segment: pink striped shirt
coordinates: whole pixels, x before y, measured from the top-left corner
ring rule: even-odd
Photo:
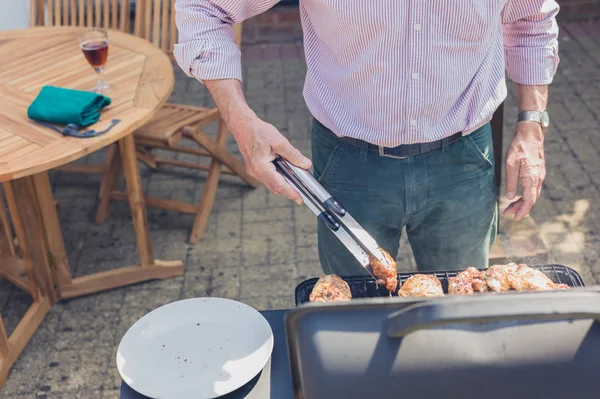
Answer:
[[[321,122],[339,136],[348,136],[389,147],[405,144],[434,141],[460,131],[471,131],[488,121],[507,94],[505,71],[514,82],[526,85],[542,85],[551,83],[559,62],[558,51],[558,28],[555,18],[560,6],[553,0],[300,0],[300,13],[303,27],[307,72],[303,94],[309,110]],[[242,79],[240,52],[233,42],[232,22],[239,22],[265,11],[276,4],[278,0],[177,0],[175,7],[179,38],[174,53],[180,67],[190,76],[202,80],[225,79]]]

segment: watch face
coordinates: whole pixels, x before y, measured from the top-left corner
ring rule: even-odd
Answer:
[[[543,127],[546,128],[549,126],[550,122],[549,116],[548,112],[544,110],[541,114],[541,122]]]

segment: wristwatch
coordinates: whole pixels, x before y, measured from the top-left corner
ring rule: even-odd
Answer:
[[[539,123],[544,131],[549,127],[550,123],[549,115],[547,111],[543,110],[544,111],[521,111],[518,115],[517,122],[528,121]]]

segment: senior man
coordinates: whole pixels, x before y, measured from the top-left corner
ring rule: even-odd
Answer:
[[[455,269],[470,266],[485,267],[496,232],[496,195],[490,119],[507,94],[505,71],[515,84],[519,110],[517,126],[506,157],[506,196],[513,201],[504,212],[519,220],[527,215],[539,196],[545,174],[543,140],[550,121],[546,109],[548,87],[559,63],[556,16],[560,7],[554,0],[398,0],[300,0],[307,68],[304,97],[314,119],[312,130],[313,174],[394,258],[397,254],[401,232],[405,226],[419,270]],[[301,168],[311,168],[311,163],[274,126],[258,118],[245,101],[241,84],[240,52],[233,41],[232,25],[270,9],[278,0],[176,0],[176,18],[180,36],[174,55],[183,71],[205,83],[240,148],[250,174],[263,182],[270,190],[299,202],[301,197],[279,176],[271,162],[277,153]],[[348,275],[365,273],[353,257],[324,225],[319,226],[319,255],[324,272]],[[516,197],[520,182],[523,195]]]

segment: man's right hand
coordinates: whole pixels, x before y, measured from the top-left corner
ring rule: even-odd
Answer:
[[[255,116],[232,122],[231,130],[237,142],[244,159],[248,173],[253,177],[264,183],[267,188],[275,194],[282,195],[300,204],[302,203],[302,198],[294,188],[288,184],[285,180],[277,171],[272,161],[279,155],[300,168],[307,169],[311,167],[311,161],[301,154],[299,150],[292,146],[288,140],[272,125]]]
[[[279,155],[298,167],[306,169],[311,168],[311,161],[302,155],[299,150],[293,147],[289,142],[274,126],[263,121],[250,109],[244,97],[240,81],[233,79],[225,79],[223,80],[209,80],[204,82],[220,111],[221,116],[226,123],[237,142],[242,154],[249,174],[263,183],[271,191],[276,194],[285,196],[301,204],[303,199],[294,188],[288,184],[285,180],[277,171],[272,161]]]

